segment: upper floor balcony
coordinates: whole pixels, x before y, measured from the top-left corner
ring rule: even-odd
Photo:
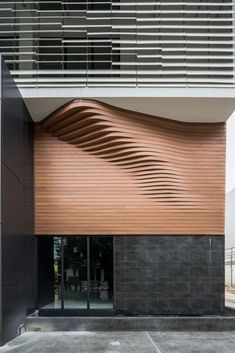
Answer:
[[[125,97],[155,98],[160,97],[187,97],[222,98],[231,99],[235,97],[234,57],[234,17],[235,9],[233,0],[158,0],[96,0],[1,0],[0,5],[0,49],[24,97],[68,97],[92,97],[96,98]]]

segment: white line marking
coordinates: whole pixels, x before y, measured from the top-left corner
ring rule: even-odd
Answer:
[[[118,341],[113,342],[109,343],[113,346],[120,346],[120,342]]]
[[[160,353],[162,353],[151,337],[146,330],[146,333],[151,342],[154,346],[155,347],[157,352]]]

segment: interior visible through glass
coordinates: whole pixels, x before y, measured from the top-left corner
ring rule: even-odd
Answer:
[[[113,308],[113,241],[112,237],[91,237],[90,240],[90,308],[94,308],[96,309],[105,307],[111,309]]]
[[[87,291],[88,287],[87,280],[87,241],[86,237],[78,237],[73,236],[69,237],[63,237],[64,245],[64,308],[69,309],[87,309]]]
[[[113,238],[110,236],[67,236],[65,237],[41,237],[38,241],[38,272],[39,284],[38,297],[39,309],[73,309],[77,310],[86,309],[113,309]]]
[[[53,276],[53,291],[54,301],[48,305],[52,307],[53,308],[60,308],[61,304],[60,305],[61,299],[61,244],[61,238],[57,237],[53,237],[53,258],[54,262],[53,271],[54,275]]]

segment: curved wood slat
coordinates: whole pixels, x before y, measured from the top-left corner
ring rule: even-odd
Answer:
[[[59,221],[64,209],[67,217],[58,222],[61,234],[79,234],[83,231],[87,234],[117,234],[119,229],[119,234],[209,234],[223,234],[224,180],[224,148],[225,144],[223,124],[196,124],[179,122],[128,111],[96,101],[74,100],[59,109],[41,122],[36,134],[35,156],[36,174],[36,220],[37,233],[45,234],[46,227],[42,220],[47,220],[52,208],[57,209],[58,215],[53,218],[55,222]],[[52,221],[48,227],[50,234],[57,233],[56,226]],[[101,225],[104,217],[111,217],[106,224]],[[70,218],[73,224],[67,224]],[[65,231],[65,225],[71,230]]]
[[[61,116],[56,119],[53,114],[43,122],[41,125],[55,136],[64,141],[74,144],[78,147],[82,148],[87,152],[87,145],[84,146],[84,142],[89,144],[89,153],[96,155],[123,168],[127,168],[133,174],[138,176],[138,181],[142,176],[151,174],[149,171],[152,167],[152,174],[156,176],[155,171],[170,171],[168,184],[164,186],[165,195],[169,194],[173,196],[177,195],[178,197],[182,196],[187,203],[187,194],[184,194],[186,189],[181,186],[181,188],[171,188],[176,184],[182,184],[184,178],[176,180],[174,178],[175,174],[173,165],[171,169],[172,162],[163,157],[159,151],[151,143],[147,141],[148,135],[146,136],[142,133],[146,140],[138,143],[132,141],[129,131],[123,123],[123,117],[128,119],[128,115],[123,110],[121,118],[113,112],[109,115],[110,109],[105,109],[105,106],[95,109],[98,104],[90,103],[92,109],[83,108],[78,100],[77,106],[78,108],[75,113],[75,102],[68,104],[66,112],[66,118],[62,126],[61,123]],[[102,145],[102,138],[106,139],[110,132],[116,135],[112,137],[111,146],[115,141],[115,148],[107,147],[106,140]],[[149,186],[142,182],[139,187],[146,189],[146,195],[149,195]],[[128,142],[124,144],[119,141],[125,136]],[[174,202],[174,196],[170,199],[168,195],[164,200]],[[138,163],[140,168],[132,167],[132,163]],[[155,182],[155,186],[159,185],[156,177]],[[156,200],[159,193],[155,192]],[[145,168],[147,162],[149,164],[148,168]],[[71,115],[68,114],[70,109]],[[159,197],[159,201],[163,198]],[[133,129],[136,127],[133,124]],[[172,175],[172,180],[169,179]]]

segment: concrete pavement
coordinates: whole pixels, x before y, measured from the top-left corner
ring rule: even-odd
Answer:
[[[27,332],[13,340],[11,342],[0,348],[0,353],[96,353],[235,353],[235,332],[228,332]]]
[[[42,325],[41,320],[46,320],[46,318],[35,318],[40,322],[33,323],[29,321],[27,326],[32,327],[36,330],[37,326],[47,331],[39,332],[35,331],[27,332],[16,338],[4,346],[0,348],[0,353],[100,353],[235,353],[235,331],[205,332],[204,331],[190,332],[183,331],[191,328],[189,321],[189,327],[184,326],[183,330],[179,331],[164,331],[160,332],[156,331],[94,331],[49,331],[56,328],[51,323],[55,325],[56,317],[51,319],[52,323],[45,321]],[[226,294],[226,306],[233,314],[235,310],[235,294],[230,292]],[[63,319],[63,325],[58,325],[66,329],[66,318]],[[103,323],[96,322],[96,329],[103,329],[98,326]],[[73,327],[79,326],[76,319]],[[84,327],[89,328],[89,321]],[[56,318],[60,323],[62,318]],[[202,325],[206,318],[200,318],[203,320]],[[207,329],[212,329],[210,324]],[[70,319],[70,325],[73,320]],[[217,317],[212,320],[216,321]]]

